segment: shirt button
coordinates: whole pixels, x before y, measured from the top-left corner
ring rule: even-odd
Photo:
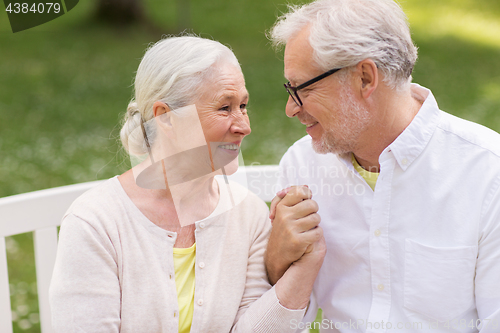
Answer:
[[[172,279],[173,275],[171,274],[169,274],[169,279]]]
[[[175,310],[174,312],[174,318],[178,317],[177,316],[177,312]]]
[[[199,224],[200,228],[204,228],[205,227],[205,223],[203,222],[202,222]]]
[[[407,158],[403,158],[401,162],[403,165],[407,165],[408,163],[408,159]]]
[[[379,284],[377,287],[377,288],[379,291],[383,291],[384,289],[384,285],[383,284]]]
[[[381,235],[381,231],[378,229],[374,231],[374,235],[378,237],[379,236]]]
[[[198,305],[201,306],[203,305],[203,299],[199,299],[197,302]]]
[[[199,265],[200,268],[204,268],[205,266],[204,262],[200,262]]]

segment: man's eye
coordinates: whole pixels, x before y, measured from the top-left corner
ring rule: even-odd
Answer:
[[[230,107],[228,106],[224,106],[222,107],[218,110],[225,111],[230,111]]]
[[[240,109],[245,109],[247,106],[247,104],[241,104],[240,107]]]

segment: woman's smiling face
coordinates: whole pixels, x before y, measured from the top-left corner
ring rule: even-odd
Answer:
[[[246,107],[248,102],[248,93],[246,89],[243,75],[240,69],[232,65],[222,65],[216,69],[212,79],[205,87],[200,99],[195,103],[198,111],[199,117],[206,141],[209,147],[215,169],[222,167],[233,160],[237,159],[241,143],[244,137],[251,132],[249,120]]]

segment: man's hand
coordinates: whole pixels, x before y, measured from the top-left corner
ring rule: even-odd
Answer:
[[[276,294],[280,304],[289,309],[301,309],[306,308],[309,303],[311,292],[317,275],[322,265],[326,252],[326,245],[322,233],[320,239],[309,246],[310,252],[305,254],[298,260],[292,263],[280,279],[275,286]],[[321,230],[321,226],[316,228]]]
[[[317,226],[320,222],[320,218],[317,213],[318,209],[318,205],[311,199],[312,194],[307,186],[295,186],[279,192],[272,202],[270,216],[273,221],[273,225],[266,253],[266,265],[270,281],[273,285],[278,281],[292,263],[300,259],[306,253],[310,253],[313,249],[312,245],[323,237],[322,229]]]

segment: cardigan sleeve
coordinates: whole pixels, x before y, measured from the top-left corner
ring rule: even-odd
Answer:
[[[260,222],[253,224],[257,227],[250,231],[253,240],[250,246],[245,289],[239,309],[233,326],[231,332],[235,333],[252,331],[258,333],[278,333],[295,332],[297,325],[301,321],[306,309],[296,310],[287,309],[280,304],[274,289],[270,284],[268,280],[264,262],[264,256],[271,227],[271,223],[268,217],[269,212],[266,206],[262,209],[258,210],[260,216],[253,217]]]
[[[93,226],[74,215],[68,215],[64,219],[61,227],[56,261],[50,288],[50,304],[52,312],[52,323],[55,332],[71,333],[76,332],[112,333],[120,331],[120,288],[116,253],[109,239],[100,234]]]

